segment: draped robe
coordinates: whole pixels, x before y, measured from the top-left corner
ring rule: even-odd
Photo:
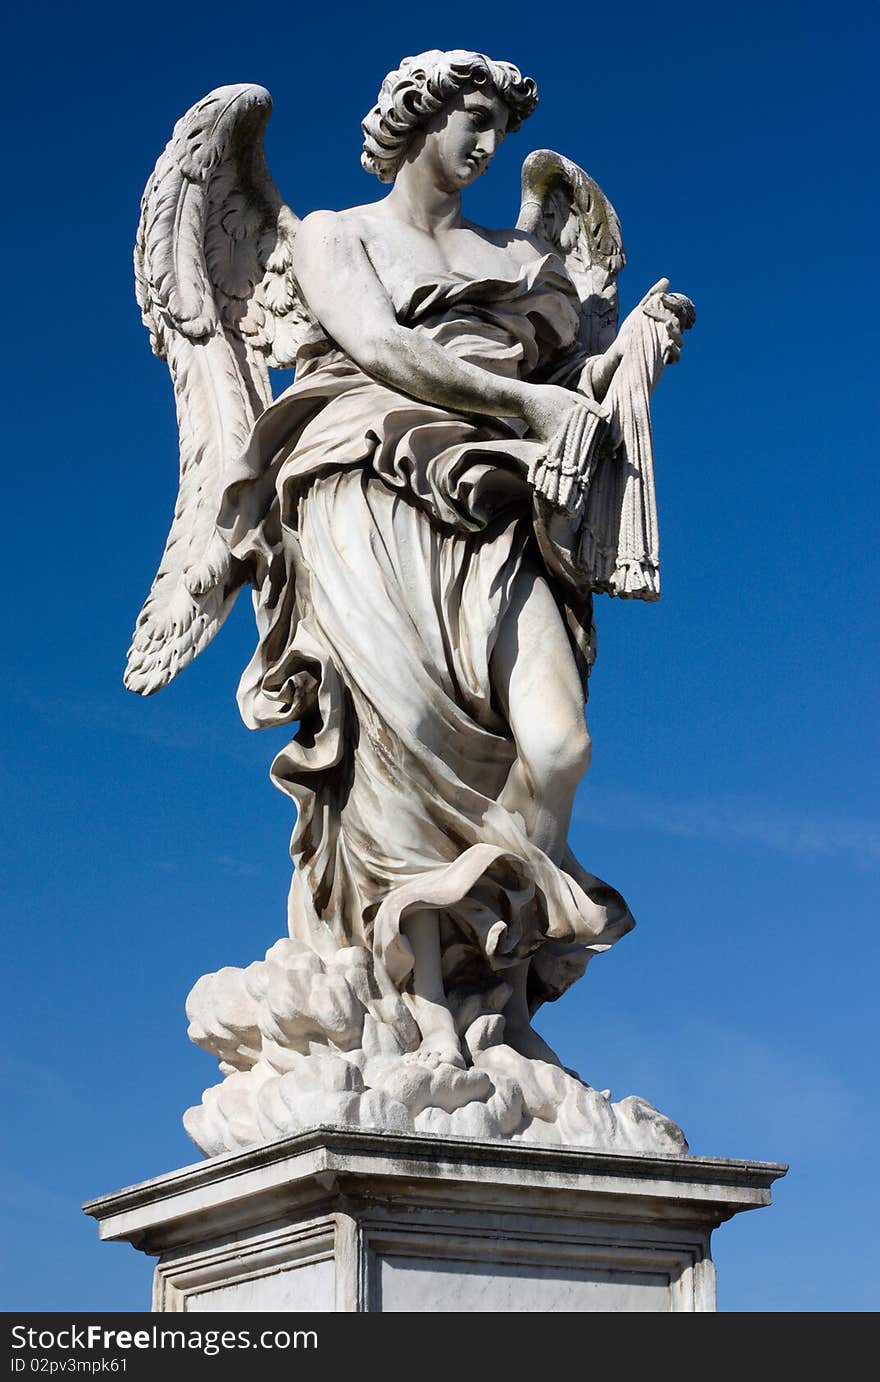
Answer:
[[[460,413],[406,396],[371,378],[316,329],[299,354],[295,383],[260,417],[226,487],[220,525],[233,554],[257,572],[258,647],[239,688],[240,711],[250,727],[299,723],[294,737],[273,761],[272,779],[298,806],[291,851],[295,867],[289,902],[289,933],[325,957],[345,945],[367,946],[401,990],[411,983],[412,955],[403,927],[409,913],[428,908],[439,916],[445,984],[451,1000],[491,993],[508,968],[529,956],[529,1004],[559,996],[598,951],[605,950],[634,924],[621,895],[582,869],[570,852],[555,863],[526,836],[522,820],[498,803],[517,747],[492,689],[489,663],[519,569],[544,562],[535,534],[534,493],[525,478],[540,446],[519,421]],[[394,303],[398,321],[459,357],[499,376],[537,377],[577,350],[578,300],[560,259],[549,254],[523,267],[512,279],[472,279],[453,272],[420,277]],[[586,683],[592,628],[590,595],[545,568],[566,633]]]

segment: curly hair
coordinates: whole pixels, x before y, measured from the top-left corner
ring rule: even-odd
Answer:
[[[533,79],[524,77],[512,63],[494,61],[482,54],[466,50],[431,50],[406,58],[383,81],[376,104],[363,120],[364,146],[361,161],[363,167],[384,182],[393,181],[414,135],[452,98],[468,86],[491,86],[510,111],[509,131],[516,130],[535,109],[538,99],[537,86]]]

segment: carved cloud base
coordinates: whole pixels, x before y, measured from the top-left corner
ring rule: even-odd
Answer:
[[[710,1232],[736,1212],[770,1204],[770,1185],[786,1168],[768,1163],[671,1156],[623,1155],[559,1147],[318,1129],[243,1153],[221,1156],[95,1200],[84,1207],[98,1222],[101,1239],[124,1241],[158,1258],[152,1308],[159,1312],[654,1312],[715,1310],[715,1273],[710,1254]]]
[[[501,979],[489,991],[450,995],[467,1069],[421,1055],[420,1034],[407,1005],[379,961],[363,948],[346,947],[323,959],[295,940],[284,938],[247,969],[228,967],[200,979],[187,1000],[191,1039],[218,1058],[224,1079],[204,1092],[201,1104],[186,1111],[183,1124],[200,1150],[209,1156],[242,1151],[321,1125],[364,1131],[552,1143],[622,1153],[685,1155],[688,1146],[681,1128],[645,1100],[632,1095],[612,1104],[608,1092],[594,1089],[573,1073],[545,1060],[527,1057],[507,1043],[506,1018],[492,1006],[503,1003],[510,990]]]

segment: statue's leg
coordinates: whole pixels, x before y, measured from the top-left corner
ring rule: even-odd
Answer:
[[[562,1063],[556,1053],[532,1027],[527,998],[528,970],[531,962],[528,958],[506,972],[505,976],[512,988],[512,993],[504,1008],[505,1027],[504,1042],[530,1059],[541,1060],[560,1067]]]
[[[508,810],[521,816],[529,839],[558,864],[564,856],[575,790],[590,764],[591,743],[585,720],[585,693],[562,617],[545,578],[533,567],[521,568],[493,650],[491,672],[494,693],[508,720],[518,754],[499,800]]]
[[[520,571],[494,650],[491,668],[494,693],[507,717],[517,750],[517,757],[499,800],[508,810],[521,816],[530,840],[558,864],[563,860],[575,792],[590,763],[591,743],[586,724],[584,690],[562,617],[544,576],[528,566]],[[529,958],[506,973],[513,991],[505,1007],[505,1042],[529,1058],[561,1065],[555,1053],[531,1026],[527,997]]]
[[[438,913],[427,909],[409,914],[401,928],[413,949],[414,963],[411,993],[403,994],[422,1035],[422,1042],[414,1057],[420,1061],[450,1063],[463,1068],[465,1064],[453,1019],[448,1006],[443,982]]]

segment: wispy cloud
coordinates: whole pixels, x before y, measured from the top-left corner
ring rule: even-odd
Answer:
[[[226,855],[219,855],[215,861],[218,869],[227,876],[245,878],[259,876],[261,869],[257,863]]]
[[[591,792],[586,788],[575,805],[575,819],[600,823],[613,828],[616,823],[629,830],[636,826],[664,834],[687,838],[701,838],[726,843],[748,843],[794,856],[824,857],[847,855],[865,865],[876,864],[880,859],[880,821],[856,817],[824,816],[768,807],[761,803],[736,800],[688,801],[645,797],[640,793]]]
[[[707,839],[723,843],[748,843],[792,856],[811,857],[848,856],[863,867],[880,863],[880,819],[815,814],[771,807],[761,802],[738,799],[687,800],[646,796],[642,793],[600,790],[589,777],[575,802],[574,819],[631,830],[634,826],[681,838]],[[66,726],[74,725],[145,740],[164,748],[223,757],[253,767],[254,756],[229,730],[164,715],[160,724],[109,703],[85,700],[45,703],[28,692],[18,695],[42,720]],[[264,741],[267,765],[279,745],[279,732]],[[239,861],[224,859],[217,862],[229,873],[241,873]]]

